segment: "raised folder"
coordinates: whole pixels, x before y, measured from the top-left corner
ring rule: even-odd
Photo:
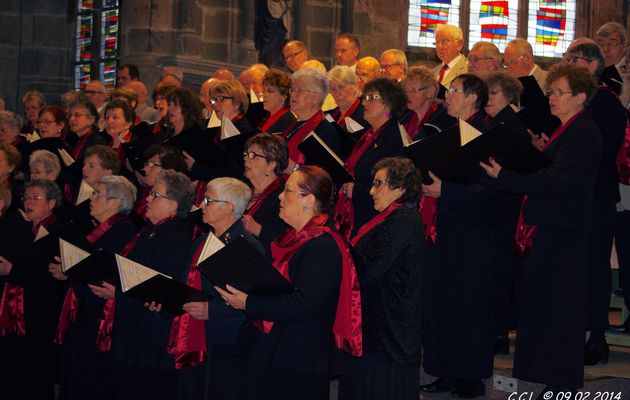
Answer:
[[[115,255],[100,249],[90,252],[62,239],[59,238],[62,270],[64,274],[74,281],[85,284],[99,284],[103,281],[119,286],[119,281],[116,262]]]
[[[264,295],[276,295],[289,293],[295,289],[264,256],[245,239],[241,237],[233,241],[204,260],[198,266],[202,273],[216,286],[225,288],[227,284],[249,294]]]
[[[550,137],[553,133],[561,124],[560,120],[555,116],[551,114],[549,103],[547,97],[542,97],[526,106],[519,111],[517,115],[530,130],[537,135],[541,135],[543,133]]]
[[[306,158],[329,173],[337,188],[341,187],[345,183],[352,181],[353,177],[347,172],[341,159],[315,132],[311,132],[298,146],[298,148]]]
[[[208,301],[208,295],[203,292],[186,285],[166,275],[126,258],[116,254],[115,256],[121,285],[120,286],[124,294],[137,300],[144,303],[153,301],[162,305],[163,309],[175,315],[181,315],[184,311],[182,307],[186,303],[196,301]]]

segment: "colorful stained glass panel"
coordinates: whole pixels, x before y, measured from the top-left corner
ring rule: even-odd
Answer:
[[[435,29],[438,24],[450,24],[459,26],[459,22],[460,16],[459,12],[460,6],[460,0],[410,0],[408,28],[408,45],[426,47],[435,47]]]
[[[117,57],[118,49],[118,30],[119,24],[118,9],[103,12],[102,17],[101,51],[101,57],[106,58]]]
[[[509,41],[516,38],[518,25],[518,8],[519,0],[471,0],[470,6],[469,48],[479,41],[488,41],[494,43],[502,53]]]
[[[92,57],[92,48],[93,26],[93,19],[91,14],[77,16],[77,23],[76,55],[75,60],[79,62],[89,61]]]
[[[529,4],[528,35],[528,40],[532,47],[536,56],[559,57],[564,53],[575,36],[576,0],[531,0]]]

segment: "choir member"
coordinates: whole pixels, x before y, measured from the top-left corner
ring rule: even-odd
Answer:
[[[431,70],[423,66],[415,66],[408,69],[408,73],[401,83],[403,87],[407,98],[407,105],[408,111],[402,116],[401,121],[405,128],[411,140],[417,140],[423,138],[421,132],[425,124],[440,114],[447,112],[444,107],[436,98],[438,91],[438,84]]]
[[[357,86],[357,77],[354,71],[350,67],[344,66],[335,66],[328,73],[330,92],[334,99],[337,107],[329,112],[334,119],[336,124],[343,129],[349,131],[345,119],[348,116],[365,128],[368,123],[363,119],[364,109],[360,97],[361,93]],[[357,140],[364,131],[362,128],[359,132],[349,132]]]
[[[262,132],[273,133],[283,133],[289,126],[295,122],[295,115],[289,111],[289,104],[291,85],[291,79],[285,72],[271,67],[265,74],[263,81],[263,107],[268,113],[268,117],[264,119],[260,128]]]

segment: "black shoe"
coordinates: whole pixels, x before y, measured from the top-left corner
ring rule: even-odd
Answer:
[[[601,341],[590,341],[590,340],[586,343],[585,352],[585,360],[584,362],[586,366],[591,366],[596,365],[601,362],[603,364],[607,364],[610,350],[605,340]]]
[[[509,337],[501,335],[502,336],[497,336],[495,337],[494,348],[494,353],[495,355],[500,354],[509,354],[510,342]]]
[[[578,391],[574,388],[565,388],[551,385],[547,385],[535,400],[543,400],[556,399],[556,396],[560,393],[568,393],[572,396],[565,398],[573,398],[573,395]]]
[[[455,387],[455,379],[445,378],[438,378],[433,382],[429,384],[419,386],[421,390],[428,393],[443,393],[452,391]]]
[[[456,381],[455,388],[452,392],[453,396],[460,398],[469,399],[485,395],[485,386],[482,380],[468,380],[458,379]]]

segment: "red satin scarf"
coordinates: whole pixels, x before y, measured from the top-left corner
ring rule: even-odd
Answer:
[[[337,125],[345,129],[346,129],[346,127],[345,118],[351,116],[356,110],[360,103],[361,99],[357,98],[351,106],[343,113],[341,115],[336,121]]]
[[[531,256],[533,252],[533,242],[535,238],[537,230],[537,226],[525,223],[523,216],[523,211],[529,195],[524,195],[523,198],[519,215],[515,235],[513,252],[519,256]],[[586,111],[582,110],[572,117],[563,125],[557,128],[543,148],[543,151],[547,149],[560,135],[564,133],[574,120],[581,116]]]
[[[371,219],[364,225],[360,228],[356,235],[352,238],[351,243],[352,246],[355,246],[362,237],[363,237],[382,222],[403,204],[396,201],[394,201],[384,210],[375,216]]]
[[[279,176],[262,191],[255,200],[251,207],[244,214],[254,216],[266,201],[269,196],[276,190],[281,187],[285,183],[286,179],[286,175]]]
[[[78,159],[80,154],[83,149],[88,138],[93,134],[93,130],[90,128],[83,136],[79,137],[79,138],[73,149],[72,155],[75,160]]]
[[[261,129],[262,132],[268,132],[268,131],[280,118],[286,114],[290,110],[286,107],[282,107],[282,108],[272,115],[269,116],[262,126]]]
[[[405,127],[406,130],[409,136],[413,141],[420,132],[420,131],[424,125],[434,115],[438,108],[437,104],[432,103],[430,107],[420,120],[417,113],[413,112],[413,113]]]
[[[309,118],[295,133],[291,134],[298,121],[296,121],[288,127],[283,136],[287,141],[289,152],[289,158],[298,164],[303,165],[305,160],[304,155],[299,151],[298,146],[306,137],[310,132],[315,130],[315,129],[324,119],[323,111],[319,110]]]
[[[342,255],[342,275],[337,308],[333,331],[336,346],[354,356],[362,356],[362,334],[361,303],[359,284],[354,264],[348,245],[341,235],[327,226],[328,216],[324,214],[316,214],[306,225],[303,229],[297,232],[293,229],[277,238],[271,245],[271,252],[274,260],[273,265],[286,279],[290,280],[289,265],[292,258],[297,251],[310,240],[327,233],[333,237]],[[264,333],[269,333],[273,326],[273,322],[265,321],[255,321],[254,325]]]

